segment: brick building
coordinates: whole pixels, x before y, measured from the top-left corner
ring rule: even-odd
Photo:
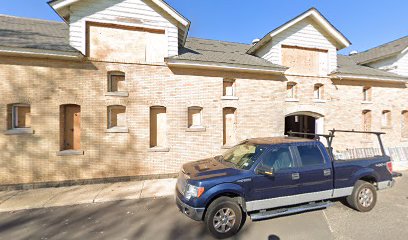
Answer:
[[[322,133],[333,128],[377,130],[386,131],[385,141],[388,146],[408,146],[408,96],[406,86],[408,74],[408,38],[406,37],[367,51],[348,56],[337,55],[337,51],[350,46],[349,40],[315,9],[311,9],[250,44],[244,44],[186,37],[191,23],[162,0],[54,0],[49,4],[66,22],[55,22],[0,15],[0,73],[2,77],[0,101],[0,181],[2,185],[135,176],[158,176],[177,172],[183,163],[218,154],[235,143],[247,138],[282,135],[290,130]],[[373,140],[366,137],[351,139],[339,137],[339,144],[344,148],[373,146]]]

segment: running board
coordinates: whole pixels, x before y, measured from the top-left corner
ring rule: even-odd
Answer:
[[[287,215],[306,211],[319,209],[326,208],[332,205],[332,203],[330,202],[313,202],[308,204],[293,206],[295,207],[283,208],[276,209],[270,210],[262,210],[259,212],[249,214],[252,221],[253,220],[259,220],[276,217],[279,216]]]

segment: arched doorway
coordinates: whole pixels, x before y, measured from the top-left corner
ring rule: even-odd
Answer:
[[[323,133],[324,129],[324,126],[323,115],[317,113],[311,112],[297,112],[286,115],[285,120],[285,127],[284,134],[288,136],[288,132],[293,131],[291,132],[313,133]],[[304,137],[311,138],[313,138],[313,136],[308,136],[304,135]]]

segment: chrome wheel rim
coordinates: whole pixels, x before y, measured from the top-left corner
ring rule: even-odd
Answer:
[[[219,210],[218,210],[214,216],[213,221],[213,226],[216,230],[216,231],[221,233],[225,233],[231,230],[234,225],[236,220],[236,216],[234,211],[230,208],[223,208]]]
[[[368,207],[372,204],[374,196],[374,195],[371,189],[369,188],[364,188],[359,192],[358,196],[358,200],[361,206],[362,205],[364,207]]]

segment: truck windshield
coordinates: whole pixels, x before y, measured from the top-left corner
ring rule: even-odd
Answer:
[[[247,170],[251,168],[255,161],[255,156],[259,153],[263,151],[263,148],[257,145],[244,143],[239,145],[235,146],[227,151],[223,154],[222,154],[224,162],[232,163],[236,168],[243,169]]]

